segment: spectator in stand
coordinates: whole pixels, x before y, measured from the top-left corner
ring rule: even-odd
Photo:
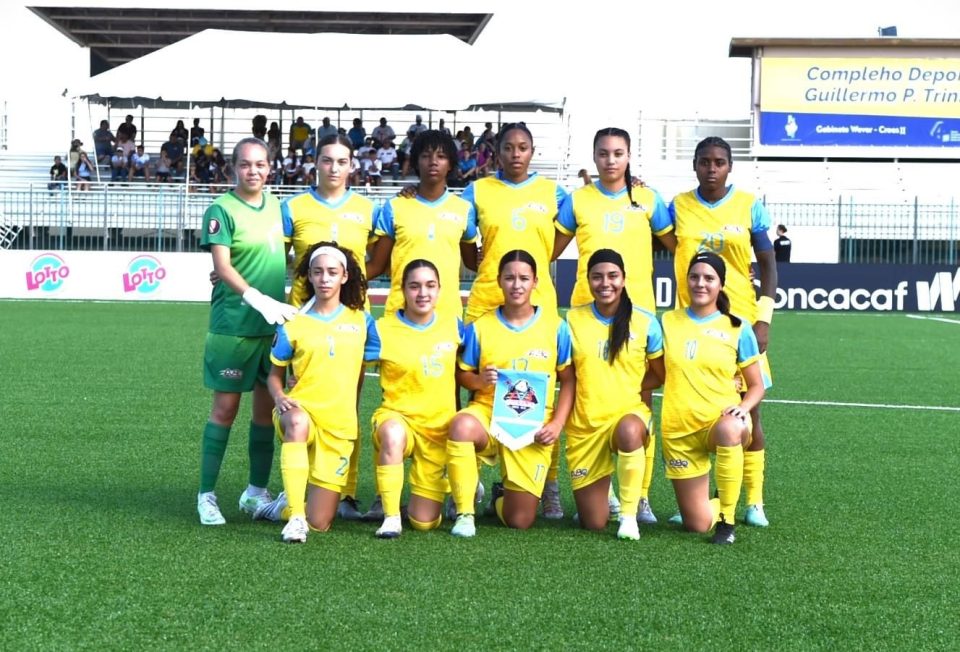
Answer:
[[[68,179],[68,171],[66,165],[64,165],[60,156],[55,156],[53,165],[50,169],[50,182],[48,185],[48,189],[53,190],[61,188]]]
[[[354,152],[351,157],[351,162],[348,181],[348,186],[357,186],[361,185],[362,171],[362,167],[357,152]]]
[[[472,151],[470,147],[465,145],[459,156],[456,178],[458,187],[464,187],[469,183],[477,178],[478,168],[476,153]]]
[[[366,132],[362,125],[362,122],[360,118],[355,118],[353,121],[353,127],[348,131],[347,135],[351,142],[355,150],[360,148],[365,143],[366,137]]]
[[[136,152],[130,157],[130,166],[133,178],[141,178],[149,182],[148,165],[150,159],[149,155],[144,152],[144,146],[141,144],[136,147]]]
[[[496,140],[496,133],[493,131],[491,122],[485,122],[485,129],[482,133],[480,139],[481,143],[487,143],[493,146]]]
[[[377,145],[375,141],[372,137],[367,137],[365,141],[360,147],[355,150],[358,157],[361,161],[366,160],[368,153],[372,150],[377,151]]]
[[[90,189],[91,178],[95,167],[85,152],[81,148],[78,152],[78,162],[75,170],[75,174],[77,181],[77,191],[85,191]],[[78,140],[73,142],[83,144]]]
[[[79,160],[80,153],[83,152],[82,148],[83,142],[79,139],[74,139],[71,143],[71,147],[69,151],[69,167],[75,171]]]
[[[388,126],[386,117],[381,117],[378,126],[374,128],[371,134],[374,141],[375,141],[380,145],[388,140],[395,140],[396,135],[392,127]]]
[[[253,136],[262,140],[267,140],[267,116],[258,113],[252,120],[252,132]],[[279,128],[275,122],[271,126],[271,131],[275,126],[277,129],[277,138],[279,141]]]
[[[169,182],[172,165],[166,151],[162,150],[161,151],[156,168],[156,174],[157,182],[164,183]]]
[[[228,164],[219,148],[213,148],[212,161],[213,166],[215,166],[215,178],[213,179],[215,183],[231,183],[230,176],[228,173]]]
[[[180,143],[182,147],[185,147],[189,141],[189,133],[184,124],[183,120],[178,120],[174,128],[171,132],[171,136],[177,139]]]
[[[411,124],[407,131],[407,135],[411,142],[412,143],[419,134],[427,130],[427,126],[422,123],[422,116],[418,114],[415,118],[415,122]]]
[[[136,140],[137,128],[133,121],[134,121],[134,115],[127,115],[124,122],[118,127],[117,134],[118,139],[123,135],[130,143],[135,143]]]
[[[161,153],[166,153],[171,172],[182,172],[184,169],[184,146],[178,137],[175,130],[170,133],[169,140],[161,146]]]
[[[109,123],[105,120],[101,120],[99,129],[93,131],[93,137],[97,162],[104,163],[108,162],[114,150],[116,139],[109,127]]]
[[[377,151],[377,157],[382,165],[382,170],[390,170],[393,179],[396,180],[399,178],[400,166],[398,160],[398,154],[396,149],[392,140],[387,140]]]
[[[578,176],[582,181],[584,186],[588,186],[594,183],[588,170],[583,168],[578,171]]]
[[[367,184],[371,186],[380,186],[382,177],[382,164],[377,157],[377,151],[371,149],[368,153],[367,158],[362,161],[364,177]]]
[[[494,161],[493,148],[487,141],[481,141],[476,151],[477,171],[477,178],[485,177],[493,172]]]
[[[464,130],[459,130],[453,140],[458,154],[461,152],[464,146],[465,139],[464,138]]]
[[[312,129],[309,124],[305,123],[302,116],[298,116],[295,122],[291,125],[289,135],[289,147],[296,149],[301,149],[306,143],[312,131]]]
[[[327,136],[337,135],[338,131],[337,127],[332,125],[329,117],[324,117],[322,120],[322,124],[316,134],[317,142]]]
[[[200,126],[200,118],[193,118],[193,125],[190,130],[190,142],[193,146],[195,144],[206,145],[205,132],[204,128]]]
[[[266,141],[268,145],[268,150],[269,160],[271,163],[277,159],[280,155],[282,147],[281,138],[281,132],[277,122],[271,122],[270,128],[266,135]]]
[[[295,185],[299,182],[299,178],[301,173],[301,165],[297,153],[297,149],[292,146],[288,149],[287,157],[283,161],[283,183],[286,185]]]
[[[451,133],[450,129],[445,126],[445,121],[442,117],[439,121],[438,130],[441,133],[449,136]]]
[[[117,147],[114,154],[110,159],[111,165],[111,181],[127,181],[129,170],[129,161],[124,152],[123,147]]]
[[[206,147],[196,146],[193,151],[193,160],[191,180],[195,183],[209,184],[211,180],[210,167],[211,160]],[[212,153],[212,147],[209,152]]]
[[[125,157],[129,161],[135,152],[136,148],[134,142],[127,137],[126,133],[122,134],[118,133],[116,147],[122,149]]]
[[[475,142],[475,137],[470,127],[465,125],[463,132],[463,143],[473,149]]]
[[[305,185],[313,185],[306,180],[312,175],[316,167],[314,155],[304,154],[303,161],[301,168],[301,172],[304,184]]]

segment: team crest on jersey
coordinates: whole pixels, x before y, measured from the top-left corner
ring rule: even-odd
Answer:
[[[434,352],[440,353],[454,351],[457,349],[457,345],[452,342],[442,342],[436,344],[434,348]]]
[[[459,214],[450,212],[441,212],[436,216],[441,220],[448,221],[458,223],[463,221],[463,216]]]
[[[208,232],[210,235],[214,235],[220,232],[221,226],[219,220],[214,218],[209,221],[208,226]]]
[[[709,336],[714,337],[723,341],[728,341],[730,338],[728,333],[724,331],[720,331],[715,329],[705,329],[704,333]]]
[[[354,213],[341,213],[340,218],[344,220],[353,222],[361,225],[364,221],[364,217],[360,214]]]
[[[338,332],[354,333],[355,334],[360,332],[360,327],[355,324],[338,324],[335,330]]]
[[[743,234],[744,230],[743,226],[739,225],[725,225],[722,230],[728,232],[738,234]]]
[[[503,397],[504,404],[519,416],[532,409],[540,402],[534,390],[526,380],[522,379],[517,382],[509,386]]]
[[[546,360],[549,359],[549,351],[542,349],[532,349],[527,352],[526,357],[532,359]]]

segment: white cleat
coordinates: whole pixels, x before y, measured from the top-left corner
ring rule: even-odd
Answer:
[[[639,525],[635,518],[625,518],[621,516],[617,534],[617,538],[621,540],[633,540],[635,541],[640,539]]]
[[[399,515],[385,517],[382,524],[375,534],[376,537],[382,539],[389,539],[398,538],[402,532],[401,516]]]
[[[212,492],[198,494],[197,507],[201,525],[224,525],[226,522],[219,508],[215,494]]]
[[[275,499],[269,502],[261,504],[252,514],[253,520],[266,520],[276,522],[282,521],[282,512],[288,505],[285,492],[281,492]]]
[[[270,493],[265,489],[260,493],[255,493],[251,494],[248,486],[241,495],[239,499],[239,508],[241,512],[247,513],[252,516],[264,505],[270,503],[273,499]]]
[[[541,499],[542,513],[545,518],[553,520],[558,520],[563,518],[564,514],[560,499],[559,487],[557,482],[547,482],[544,487],[543,493]]]
[[[302,516],[293,516],[283,529],[281,533],[281,538],[283,542],[290,543],[306,543],[309,528],[306,519]]]
[[[652,525],[658,522],[656,517],[653,513],[647,498],[642,498],[638,503],[637,521],[642,524]]]
[[[470,514],[462,514],[457,516],[456,521],[451,531],[452,535],[457,537],[468,538],[476,536],[476,529],[474,519],[474,515]]]

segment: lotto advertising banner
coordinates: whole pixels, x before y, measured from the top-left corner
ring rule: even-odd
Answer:
[[[787,58],[765,57],[760,60],[760,96],[759,137],[761,145],[780,146],[826,146],[831,145],[905,147],[960,147],[960,58]]]
[[[0,252],[0,298],[35,299],[125,300],[134,301],[166,300],[171,301],[210,301],[211,290],[208,275],[213,266],[209,254],[188,253],[89,252],[57,251],[9,251]]]
[[[777,310],[906,312],[960,313],[960,267],[924,265],[870,265],[789,263],[778,266],[779,284],[775,304]],[[658,308],[668,308],[673,306],[675,291],[672,262],[658,261],[655,266],[655,296]],[[576,261],[559,260],[557,270],[558,297],[562,305],[568,305],[576,272]]]

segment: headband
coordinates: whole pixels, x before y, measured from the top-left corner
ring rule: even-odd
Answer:
[[[726,266],[722,258],[715,253],[708,251],[701,251],[696,254],[691,261],[688,269],[699,263],[707,264],[717,272],[721,285],[725,285]]]
[[[347,260],[345,254],[340,249],[330,246],[320,246],[311,255],[308,264],[312,264],[313,260],[322,255],[327,255],[335,258],[346,271],[347,267]]]
[[[595,265],[603,263],[612,263],[619,267],[621,271],[625,271],[624,262],[621,255],[613,249],[598,249],[589,257],[587,269],[591,269]]]

